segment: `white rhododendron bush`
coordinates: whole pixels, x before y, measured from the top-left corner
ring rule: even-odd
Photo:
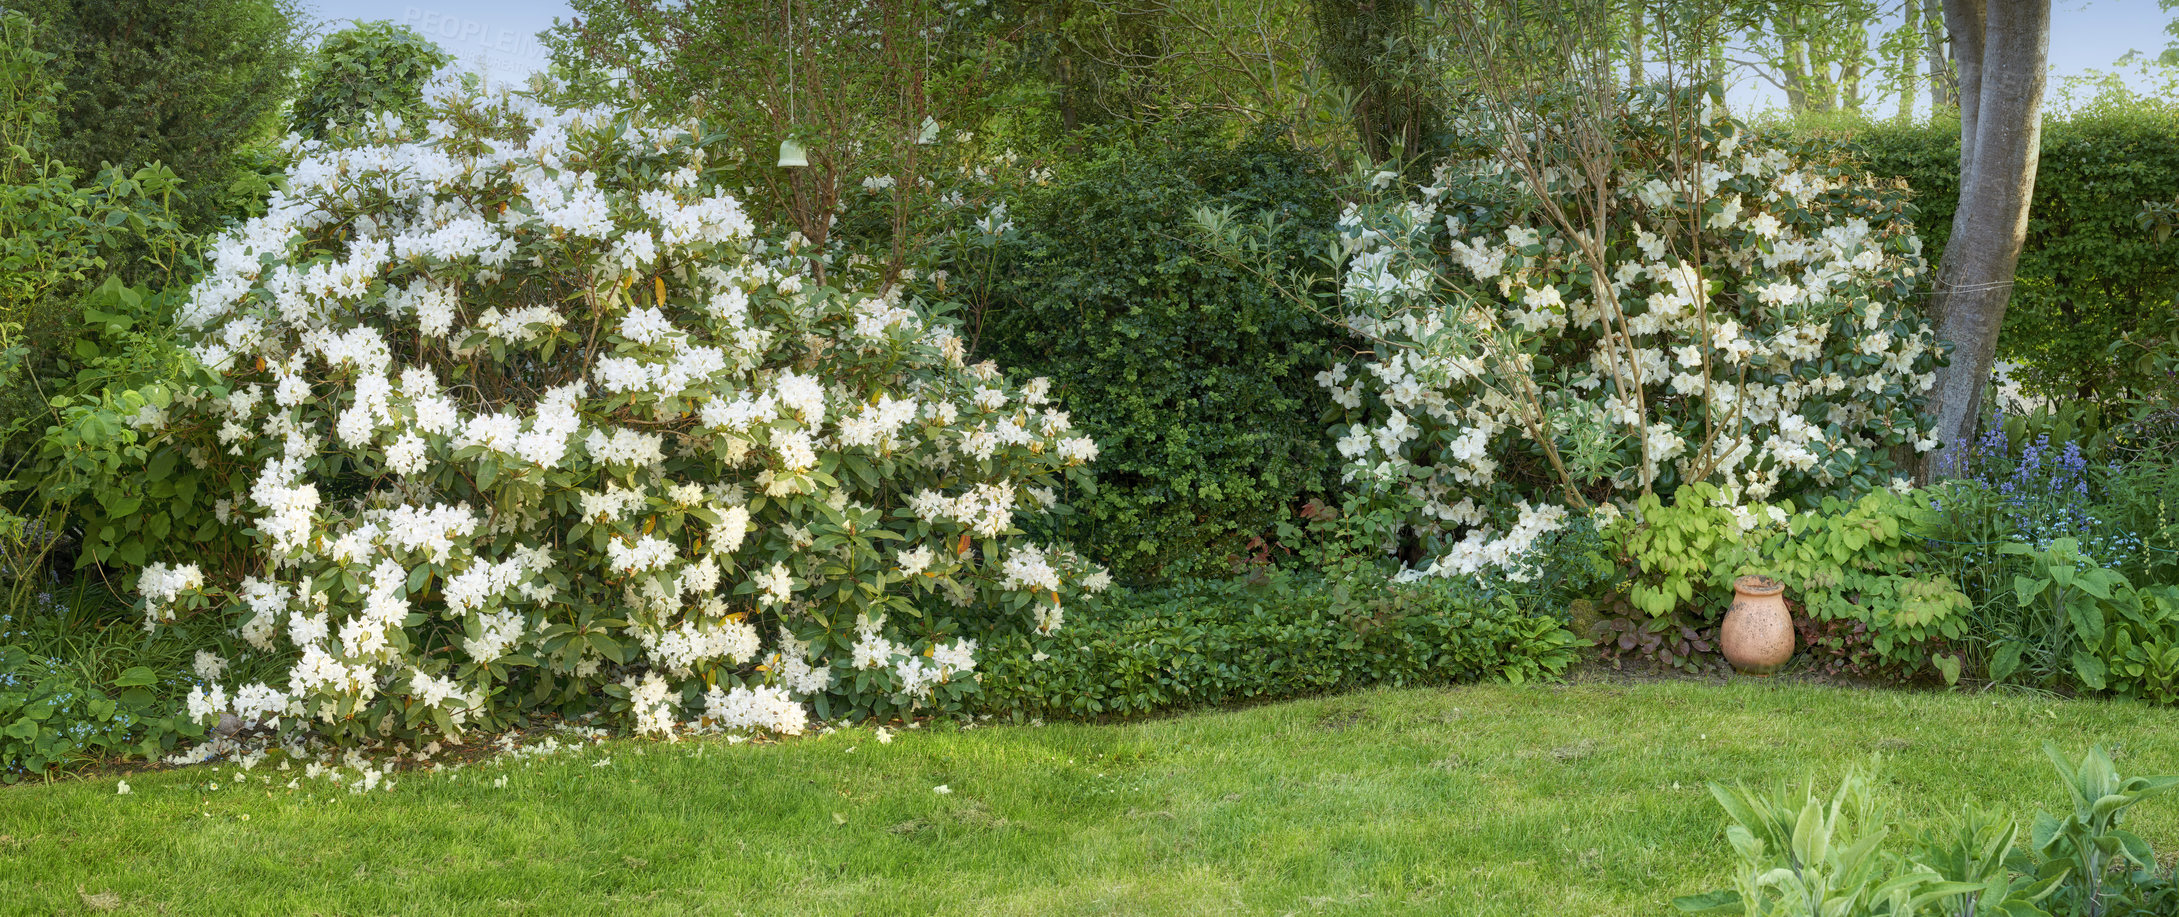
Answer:
[[[1031,541],[1020,523],[1055,506],[1055,488],[1096,457],[1037,379],[1017,387],[988,364],[968,365],[955,331],[889,289],[817,281],[807,254],[752,223],[710,170],[730,147],[686,124],[651,124],[614,111],[557,112],[520,95],[437,88],[425,124],[385,120],[336,145],[308,144],[269,212],[223,238],[179,320],[213,379],[137,419],[208,481],[217,514],[197,540],[242,551],[201,550],[180,539],[139,577],[148,627],[211,620],[280,664],[286,678],[199,688],[190,709],[206,722],[304,726],[342,740],[370,741],[498,727],[534,711],[614,713],[656,734],[686,729],[802,731],[810,715],[851,716],[955,704],[975,676],[978,640],[1000,631],[1055,630],[1074,596],[1102,588],[1106,576],[1069,551]]]
[[[1942,350],[1912,304],[1927,270],[1900,186],[1876,183],[1836,163],[1761,146],[1746,129],[1699,106],[1650,97],[1614,125],[1608,167],[1583,166],[1576,138],[1557,138],[1547,118],[1525,126],[1529,143],[1515,152],[1447,163],[1424,188],[1396,184],[1347,210],[1339,226],[1350,247],[1339,298],[1359,356],[1319,376],[1347,416],[1336,432],[1348,479],[1368,493],[1403,502],[1430,558],[1415,573],[1453,574],[1523,569],[1537,539],[1585,513],[1627,509],[1641,493],[1708,481],[1732,504],[1772,502],[1888,483],[1901,456],[1935,448],[1920,414]]]

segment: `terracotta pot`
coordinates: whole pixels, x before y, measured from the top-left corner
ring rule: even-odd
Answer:
[[[1720,638],[1722,652],[1737,671],[1744,674],[1766,676],[1774,673],[1790,659],[1795,647],[1794,628],[1782,594],[1783,584],[1763,576],[1744,576],[1735,581],[1735,598],[1722,623]]]

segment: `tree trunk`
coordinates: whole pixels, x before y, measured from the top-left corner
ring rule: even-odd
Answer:
[[[1913,116],[1914,82],[1918,66],[1916,48],[1912,43],[1901,48],[1898,73],[1899,79],[1899,103],[1897,118],[1900,122],[1910,122]],[[1906,0],[1902,8],[1904,32],[1911,35],[1922,35],[1921,9],[1920,0]]]
[[[1780,22],[1779,31],[1783,45],[1780,64],[1783,87],[1786,94],[1790,111],[1797,114],[1807,111],[1811,107],[1810,80],[1806,41],[1799,34],[1797,22],[1789,20]]]
[[[1933,116],[1951,104],[1956,93],[1957,85],[1956,76],[1948,61],[1946,28],[1941,0],[1920,0],[1923,4],[1922,17],[1928,73],[1928,81]]]
[[[1840,94],[1840,102],[1841,110],[1857,114],[1862,111],[1862,83],[1864,63],[1860,57],[1853,57],[1841,65]]]
[[[1395,148],[1418,163],[1440,131],[1442,115],[1432,98],[1412,84],[1411,70],[1421,63],[1415,46],[1416,0],[1310,0],[1309,9],[1316,31],[1317,57],[1331,75],[1354,94],[1356,126],[1364,151],[1374,161],[1390,160]]]
[[[1644,42],[1646,35],[1646,11],[1640,3],[1632,4],[1628,68],[1628,80],[1630,88],[1638,88],[1644,83]]]
[[[1938,270],[1932,307],[1939,337],[1955,346],[1948,366],[1939,369],[1930,407],[1941,446],[1923,470],[1926,477],[1947,473],[1975,433],[1983,391],[1988,381],[2026,229],[2038,161],[2051,6],[2050,0],[1946,0],[1946,18],[1958,67],[1962,126],[1960,200],[1951,235]]]

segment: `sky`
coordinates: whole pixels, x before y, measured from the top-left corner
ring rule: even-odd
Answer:
[[[548,55],[534,35],[552,25],[555,18],[572,19],[572,10],[564,0],[399,0],[390,3],[365,0],[304,0],[327,32],[338,29],[342,20],[386,19],[406,25],[440,44],[466,67],[495,80],[516,81],[548,64]],[[2154,58],[2170,41],[2163,27],[2174,17],[2159,8],[2157,0],[2054,0],[2050,55],[2053,81],[2094,69],[2108,70],[2129,51],[2136,50]],[[1733,95],[1757,108],[1780,103],[1774,90],[1754,79],[1744,79]]]

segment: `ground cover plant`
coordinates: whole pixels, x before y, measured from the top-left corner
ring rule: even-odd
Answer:
[[[1442,581],[1387,584],[1381,579],[1329,579],[1274,570],[1231,581],[1203,581],[1115,597],[1077,620],[1064,639],[1033,642],[1019,635],[991,643],[975,707],[1016,722],[1039,718],[1103,719],[1222,704],[1285,699],[1371,686],[1499,681],[1520,683],[1557,677],[1578,657],[1580,641],[1555,617],[1529,613],[1515,596]]]
[[[31,912],[71,911],[93,896],[124,913],[469,912],[602,913],[1381,914],[1385,913],[1662,915],[1673,898],[1716,888],[1735,860],[1709,781],[1836,783],[1851,769],[1875,767],[1872,790],[1889,803],[1900,839],[1951,826],[1964,803],[2019,816],[2074,811],[2041,747],[2054,740],[2074,761],[2100,740],[2126,775],[2179,773],[2179,751],[2162,738],[2179,725],[2179,712],[2130,703],[1694,681],[1378,691],[1118,725],[903,731],[886,743],[865,727],[769,746],[613,741],[564,758],[505,758],[444,775],[399,773],[392,788],[365,792],[287,772],[217,766],[0,789],[0,888]],[[2133,806],[2124,827],[2167,856],[2179,845],[2179,804],[2166,795]]]

